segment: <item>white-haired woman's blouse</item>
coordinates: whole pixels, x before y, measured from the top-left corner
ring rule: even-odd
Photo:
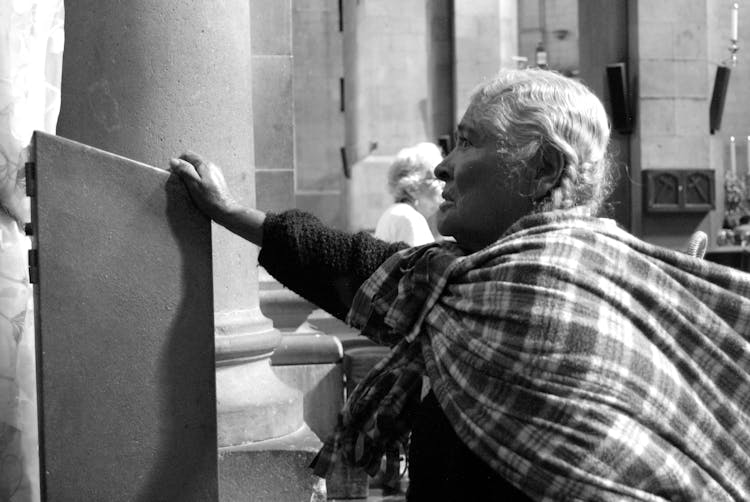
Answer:
[[[388,242],[403,242],[411,246],[417,246],[434,242],[435,239],[424,216],[413,207],[406,203],[395,203],[388,208],[380,217],[375,230],[375,237]]]

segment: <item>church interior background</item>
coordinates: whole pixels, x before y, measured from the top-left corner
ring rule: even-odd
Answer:
[[[160,342],[139,351],[111,348],[113,357],[91,354],[92,368],[127,374],[136,359],[153,362],[159,372],[124,383],[117,400],[92,402],[84,390],[58,389],[41,374],[43,349],[37,342],[52,331],[35,307],[33,290],[45,284],[37,254],[43,236],[35,234],[27,164],[43,164],[35,155],[34,132],[67,139],[44,150],[51,164],[83,151],[91,163],[120,166],[135,174],[98,190],[72,187],[73,197],[91,197],[89,214],[74,214],[72,219],[95,217],[85,231],[100,232],[115,199],[146,179],[167,183],[148,166],[165,169],[169,158],[191,148],[222,166],[241,200],[270,212],[298,207],[343,230],[371,230],[389,201],[384,174],[398,149],[428,140],[448,149],[472,87],[501,68],[543,65],[587,84],[603,100],[613,126],[611,153],[620,178],[610,201],[611,216],[635,235],[657,244],[682,250],[696,230],[707,233],[709,259],[748,270],[750,233],[736,231],[741,215],[750,214],[750,113],[750,65],[744,53],[750,3],[719,0],[471,0],[382,0],[253,0],[148,2],[5,0],[0,11],[0,384],[0,499],[15,502],[71,497],[84,483],[93,497],[124,500],[147,495],[185,500],[184,489],[225,500],[315,500],[367,497],[367,478],[356,472],[340,472],[323,483],[305,468],[333,424],[356,365],[378,353],[349,329],[285,289],[257,267],[257,249],[217,227],[211,228],[210,252],[202,270],[213,284],[206,320],[210,317],[214,356],[209,367],[212,404],[195,412],[216,442],[189,466],[200,488],[184,483],[164,462],[164,433],[182,425],[163,408],[163,394],[186,367],[173,364],[179,352],[170,330],[155,335]],[[159,408],[142,433],[156,442],[152,453],[127,453],[127,439],[101,417],[133,422],[137,408]],[[135,299],[158,298],[161,283],[170,282],[179,296],[184,284],[169,276],[127,278],[114,254],[104,264]],[[61,433],[100,441],[101,456],[66,444],[54,450],[55,425]],[[104,326],[83,322],[67,326],[70,343],[95,339]],[[157,260],[169,237],[146,234],[143,259]],[[124,256],[134,252],[130,233],[99,236]],[[75,430],[75,415],[55,414],[66,405],[90,415],[93,430]],[[147,326],[173,322],[176,314],[167,308],[141,317]],[[84,287],[93,299],[106,294],[101,282],[64,286],[65,295]],[[68,295],[60,305],[77,309],[70,315],[87,316],[91,305]],[[62,241],[49,253],[75,262],[80,251]],[[115,473],[133,482],[113,495],[106,479]],[[63,482],[44,465],[81,473],[76,482]],[[155,487],[147,469],[160,469],[171,482]],[[110,339],[132,339],[128,323],[120,323]],[[129,200],[137,214],[149,200],[137,195]],[[87,370],[77,370],[83,385],[98,386]],[[64,360],[55,366],[48,354],[49,375],[66,371]],[[107,305],[95,307],[107,323]],[[87,368],[83,356],[69,365]],[[123,413],[121,399],[135,403]]]

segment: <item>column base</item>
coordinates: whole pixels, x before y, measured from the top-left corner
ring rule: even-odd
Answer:
[[[297,502],[301,501],[322,502],[326,501],[326,485],[325,480],[314,475],[309,465],[322,444],[311,430],[304,425],[292,434],[281,438],[238,447],[220,448],[218,464],[220,502],[251,501]]]
[[[279,331],[274,329],[270,321],[261,314],[259,309],[216,313],[216,362],[217,434],[219,447],[236,446],[288,435],[303,426],[303,393],[283,383],[271,369],[270,358],[281,337]]]

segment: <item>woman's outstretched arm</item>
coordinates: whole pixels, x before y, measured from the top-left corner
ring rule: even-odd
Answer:
[[[399,250],[408,247],[403,243],[389,243],[375,238],[366,232],[348,233],[328,227],[311,214],[296,210],[291,210],[279,214],[269,213],[264,224],[264,243],[259,256],[259,263],[281,283],[338,318],[344,320],[357,290],[362,284],[386,259]]]
[[[340,319],[345,318],[357,289],[390,255],[408,246],[403,243],[390,244],[375,238],[364,232],[353,234],[329,228],[312,215],[294,210],[279,214],[267,214],[259,210],[242,206],[232,196],[220,168],[193,153],[186,153],[170,161],[171,170],[182,179],[197,207],[212,220],[245,239],[261,247],[259,263],[284,285]]]

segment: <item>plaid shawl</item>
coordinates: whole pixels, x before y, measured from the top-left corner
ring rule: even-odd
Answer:
[[[376,471],[384,452],[391,463],[408,436],[411,409],[418,404],[422,374],[426,373],[441,406],[460,438],[502,476],[536,500],[750,500],[750,275],[639,240],[606,220],[555,212],[528,216],[518,221],[497,243],[466,256],[454,244],[444,243],[403,250],[386,261],[358,291],[349,315],[351,323],[375,340],[393,346],[393,351],[363,379],[341,412],[338,430],[326,443],[313,464],[316,473],[324,476],[338,459]]]

